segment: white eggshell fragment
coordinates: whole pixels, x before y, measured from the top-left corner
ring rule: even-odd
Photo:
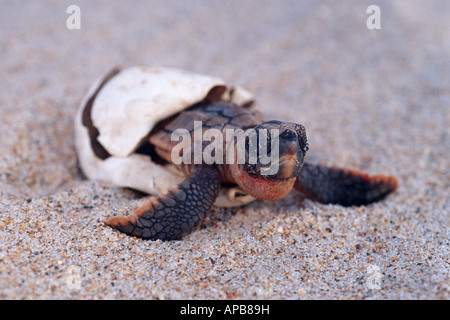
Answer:
[[[75,143],[80,166],[87,178],[113,184],[120,187],[127,187],[155,195],[166,192],[181,182],[185,177],[166,167],[153,162],[149,156],[134,153],[157,123],[183,110],[213,94],[220,94],[222,99],[244,106],[249,106],[253,101],[252,94],[240,87],[229,89],[221,79],[180,70],[165,68],[132,67],[121,70],[109,79],[110,74],[106,75],[95,82],[81,103],[75,122]],[[222,189],[215,205],[231,207],[242,205],[255,200],[250,196],[244,196],[235,188]],[[83,124],[83,114],[89,103],[91,103],[90,118],[94,127],[98,130],[97,140],[110,156],[103,160],[93,150],[88,128]]]
[[[91,115],[94,126],[98,129],[100,134],[98,140],[112,156],[126,157],[131,154],[137,147],[141,141],[151,130],[156,123],[168,117],[205,98],[211,89],[217,86],[225,86],[221,79],[170,69],[134,67],[123,70],[106,84],[99,93],[93,105]]]

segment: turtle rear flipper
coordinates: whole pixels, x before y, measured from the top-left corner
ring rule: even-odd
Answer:
[[[305,196],[314,200],[324,203],[340,204],[344,206],[365,205],[384,199],[387,195],[396,190],[398,182],[394,176],[380,175],[369,176],[369,175],[359,171],[349,169],[323,166],[305,163],[295,183],[295,188],[305,194]]]
[[[212,166],[200,166],[195,168],[192,172],[184,181],[179,184],[178,188],[170,191],[165,195],[153,199],[139,208],[131,215],[124,217],[115,217],[105,222],[105,224],[129,235],[145,239],[157,240],[158,239],[165,241],[179,239],[184,234],[199,226],[210,210],[218,194],[220,186],[220,176],[218,170]]]

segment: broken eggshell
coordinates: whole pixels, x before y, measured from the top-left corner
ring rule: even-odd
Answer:
[[[75,144],[80,166],[87,178],[108,183],[121,187],[128,187],[148,194],[159,195],[177,186],[185,177],[170,164],[162,165],[156,163],[147,155],[135,153],[157,123],[172,116],[205,99],[230,101],[242,106],[249,106],[253,101],[253,96],[243,88],[237,87],[229,89],[221,79],[180,70],[165,68],[132,67],[121,70],[117,68],[102,77],[94,83],[81,103],[75,122]],[[214,205],[227,207],[240,206],[255,200],[237,187],[222,188]]]

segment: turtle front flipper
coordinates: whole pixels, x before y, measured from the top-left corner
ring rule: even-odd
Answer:
[[[178,188],[170,191],[166,195],[162,195],[145,204],[139,208],[131,215],[124,217],[115,217],[105,222],[105,224],[129,235],[145,239],[157,240],[158,239],[165,241],[179,239],[184,234],[199,226],[210,210],[218,194],[220,186],[220,175],[216,167],[203,165],[196,167],[188,177],[179,184]]]
[[[387,195],[396,190],[398,184],[397,180],[394,176],[380,175],[370,176],[362,172],[350,169],[323,166],[305,163],[295,183],[295,188],[305,194],[305,196],[314,200],[324,203],[340,204],[344,206],[365,205],[384,199]]]

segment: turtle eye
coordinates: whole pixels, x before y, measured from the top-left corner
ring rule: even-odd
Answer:
[[[272,152],[272,138],[271,133],[269,130],[265,129],[265,133],[261,138],[261,135],[258,135],[259,146],[258,151],[262,151],[262,155],[261,152],[258,152],[258,158],[262,156],[270,156]],[[266,150],[259,150],[260,148],[264,148],[264,146]],[[261,139],[265,139],[266,140],[265,142]]]
[[[255,156],[257,157],[259,153],[258,150],[257,140],[252,137],[254,136],[249,136],[245,138],[245,145],[246,157],[245,161],[247,162],[251,162],[256,160]]]
[[[297,136],[295,132],[291,130],[287,129],[289,130],[285,130],[282,134],[281,132],[280,138],[288,140],[292,140],[296,138]]]

